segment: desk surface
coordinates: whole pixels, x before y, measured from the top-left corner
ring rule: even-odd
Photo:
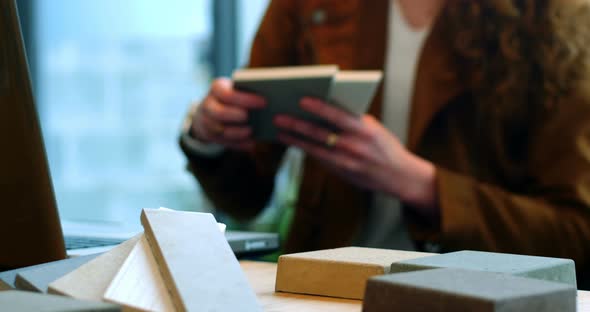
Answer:
[[[276,264],[263,262],[242,261],[241,265],[245,273],[257,296],[260,303],[265,311],[294,311],[298,312],[319,311],[342,311],[344,312],[351,311],[360,312],[363,304],[360,300],[352,300],[306,295],[302,295],[274,292],[276,271]],[[590,291],[578,291],[578,312],[590,312]]]

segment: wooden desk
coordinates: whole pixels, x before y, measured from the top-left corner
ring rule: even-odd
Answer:
[[[260,303],[265,311],[294,311],[298,312],[319,311],[340,311],[345,312],[350,311],[359,312],[362,308],[362,301],[356,300],[341,299],[317,296],[282,293],[274,293],[276,270],[276,263],[246,261],[242,261],[241,265],[257,296]],[[578,291],[578,312],[590,312],[590,291]]]

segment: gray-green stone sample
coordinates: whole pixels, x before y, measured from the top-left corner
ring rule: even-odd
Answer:
[[[15,284],[17,289],[33,291],[38,292],[47,293],[49,284],[61,277],[75,270],[84,264],[95,258],[101,254],[93,254],[89,255],[81,256],[47,263],[41,266],[22,269],[18,271],[15,280]]]
[[[56,279],[74,270],[85,262],[89,261],[99,254],[91,255],[65,259],[16,269],[8,271],[0,272],[0,290],[9,290],[18,288],[23,290],[27,290],[41,292],[47,292],[47,287],[48,279]],[[31,282],[31,285],[25,288],[20,288],[17,282],[17,275],[21,275],[25,272],[46,272],[43,279],[36,278],[35,280]]]
[[[409,272],[419,270],[439,268],[451,268],[482,271],[502,273],[519,276],[557,282],[568,284],[577,287],[574,261],[570,259],[555,258],[531,256],[508,254],[474,251],[467,250],[426,257],[393,263],[391,267],[391,273]]]
[[[7,311],[30,312],[83,312],[91,311],[110,312],[120,312],[121,308],[113,304],[98,302],[83,301],[60,296],[43,294],[24,291],[8,290],[10,291],[0,291],[0,311]]]
[[[452,269],[434,269],[386,275],[371,278],[368,282],[363,303],[363,311],[368,312],[397,311],[412,312],[438,311],[436,312],[457,311],[500,312],[576,312],[576,289],[570,285],[514,276],[505,274],[489,272]]]

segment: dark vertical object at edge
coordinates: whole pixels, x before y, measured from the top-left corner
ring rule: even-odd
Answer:
[[[0,256],[0,268],[14,268],[62,259],[66,256],[62,233],[40,127],[29,77],[17,12],[15,0],[1,0],[0,5],[0,152],[0,199]]]
[[[34,94],[37,95],[38,72],[36,34],[36,20],[35,12],[36,0],[16,0],[18,15],[20,20],[21,30],[24,42],[29,68],[30,77]]]

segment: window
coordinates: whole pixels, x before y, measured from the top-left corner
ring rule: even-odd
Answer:
[[[259,25],[267,6],[268,6],[269,0],[239,0],[237,4],[238,14],[237,28],[238,32],[237,56],[238,56],[237,64],[240,66],[244,66],[246,64],[252,40]]]
[[[32,0],[32,14],[24,22],[24,28],[33,25],[34,49],[28,53],[34,58],[35,88],[54,186],[62,219],[69,221],[105,222],[134,230],[139,228],[139,212],[141,208],[164,206],[181,210],[209,210],[194,178],[185,169],[185,158],[178,147],[177,140],[181,123],[190,102],[206,93],[214,71],[212,60],[213,8],[214,0],[174,0],[168,1],[146,0]],[[234,64],[244,65],[252,38],[269,0],[222,0],[232,2],[236,8],[236,47]]]
[[[41,0],[36,8],[37,23],[37,95],[55,189],[62,218],[70,220],[97,220],[122,223],[138,219],[139,208],[162,205],[183,209],[196,209],[198,197],[195,184],[182,167],[184,160],[176,145],[179,124],[190,100],[204,93],[210,77],[207,56],[211,30],[209,0],[162,1],[70,0]]]

